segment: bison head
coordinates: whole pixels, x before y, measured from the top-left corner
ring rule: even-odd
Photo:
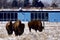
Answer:
[[[43,26],[42,26],[38,28],[38,29],[41,33],[44,28]]]

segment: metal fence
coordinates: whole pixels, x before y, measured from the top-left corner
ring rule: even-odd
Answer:
[[[0,12],[0,21],[7,21],[12,20],[13,21],[17,20],[17,13],[13,12]]]
[[[32,12],[31,15],[31,20],[37,20],[48,21],[48,13],[46,12]]]

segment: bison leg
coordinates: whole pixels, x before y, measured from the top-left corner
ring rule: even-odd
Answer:
[[[35,31],[37,32],[36,28]]]
[[[18,36],[18,31],[16,29],[15,34],[15,36]]]
[[[29,30],[31,33],[31,28],[29,26]]]
[[[18,32],[15,32],[15,36],[18,36]]]

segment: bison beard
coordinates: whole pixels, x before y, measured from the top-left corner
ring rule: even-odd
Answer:
[[[6,28],[8,35],[11,35],[13,33],[12,22],[10,20],[10,22],[6,24]]]
[[[42,25],[41,21],[37,20],[33,20],[35,21],[28,22],[29,31],[31,32],[31,29],[34,29],[37,33],[37,29],[38,30],[41,32],[44,28]]]

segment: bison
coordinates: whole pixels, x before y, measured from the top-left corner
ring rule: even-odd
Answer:
[[[16,36],[23,34],[24,30],[24,26],[26,25],[22,24],[20,20],[17,20],[13,25],[13,29],[15,33]]]
[[[12,21],[10,21],[6,24],[6,28],[8,35],[11,35],[13,32]]]
[[[42,26],[42,24],[40,20],[34,20],[29,22],[28,23],[29,30],[31,33],[31,29],[33,29],[37,32],[38,29],[40,32],[45,28]]]

